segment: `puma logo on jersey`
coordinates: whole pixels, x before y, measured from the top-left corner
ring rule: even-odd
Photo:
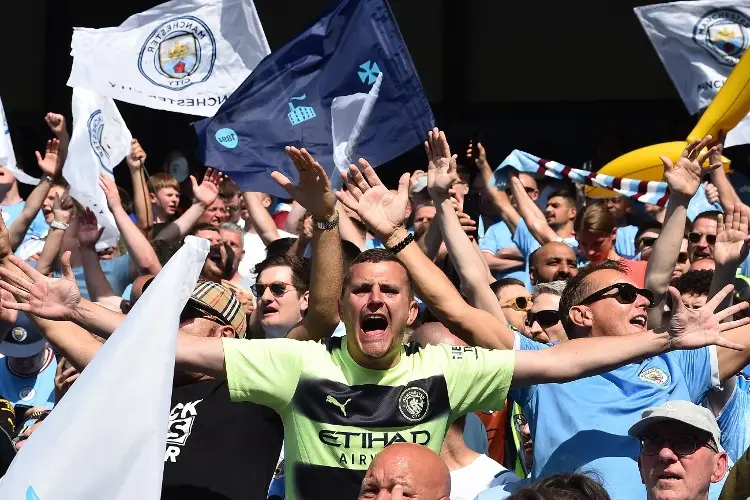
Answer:
[[[338,401],[332,396],[328,395],[326,399],[326,402],[338,407],[342,412],[342,414],[346,417],[347,415],[345,406],[351,401],[351,398],[347,399],[343,404]]]

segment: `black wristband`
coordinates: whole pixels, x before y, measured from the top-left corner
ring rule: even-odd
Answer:
[[[396,254],[402,250],[412,242],[414,241],[414,237],[413,233],[409,233],[403,240],[392,247],[388,249],[391,253]]]

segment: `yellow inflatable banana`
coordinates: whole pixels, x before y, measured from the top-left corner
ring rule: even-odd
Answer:
[[[707,135],[717,136],[720,130],[726,132],[733,129],[750,111],[750,51],[746,51],[725,82],[723,86],[689,135],[687,141],[701,139]],[[645,147],[620,156],[600,169],[599,173],[620,177],[643,180],[661,180],[663,176],[663,166],[658,156],[668,156],[675,162],[684,149],[686,141],[664,143]],[[610,198],[618,194],[602,188],[586,187],[587,196],[598,198]],[[730,161],[723,156],[724,169],[729,170]]]

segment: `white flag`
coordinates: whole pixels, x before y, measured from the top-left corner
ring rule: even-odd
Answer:
[[[12,143],[9,127],[1,98],[0,100],[0,119],[2,120],[0,124],[0,165],[11,171],[18,181],[27,184],[38,185],[40,180],[32,177],[18,169],[15,155]]]
[[[83,87],[103,95],[134,104],[158,109],[204,116],[213,116],[220,106],[270,51],[262,26],[252,0],[172,0],[129,18],[121,26],[101,29],[75,28],[72,40],[73,67],[68,83],[70,87]]]
[[[208,240],[187,236],[184,245],[167,264],[122,323],[107,341],[43,424],[33,433],[16,457],[0,483],[0,498],[7,499],[154,500],[160,499],[169,417],[179,316],[196,283],[209,249]]]
[[[750,0],[700,0],[659,4],[634,8],[635,12],[678,91],[689,112],[694,115],[710,104],[741,57],[750,43]],[[725,143],[727,147],[750,142],[750,119],[744,118],[728,135]]]
[[[384,73],[381,72],[368,93],[358,93],[350,95],[336,97],[332,100],[331,111],[333,146],[333,158],[337,171],[332,172],[331,181],[334,189],[340,188],[344,182],[338,172],[348,172],[349,163],[353,163],[353,155],[378,97]]]
[[[72,101],[73,129],[67,157],[62,172],[64,178],[70,185],[69,195],[93,211],[97,218],[99,224],[104,230],[98,248],[116,246],[119,233],[113,216],[108,207],[105,194],[99,185],[99,173],[113,177],[113,169],[130,153],[132,136],[112,99],[100,96],[80,88],[74,88]]]

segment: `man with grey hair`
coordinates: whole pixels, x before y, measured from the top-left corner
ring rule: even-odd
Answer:
[[[221,281],[226,286],[233,290],[237,294],[249,315],[252,310],[253,297],[250,291],[252,284],[249,280],[241,275],[238,271],[239,266],[245,254],[243,243],[246,232],[237,224],[230,222],[225,222],[219,225],[219,232],[224,245],[230,249],[234,255],[231,264],[231,279]]]
[[[640,452],[638,456],[638,465],[642,481],[646,487],[648,500],[654,500],[665,498],[677,500],[707,500],[709,496],[709,485],[722,481],[727,473],[728,455],[720,447],[720,431],[715,419],[710,410],[687,401],[668,401],[657,407],[647,409],[642,412],[642,418],[629,429],[628,434],[638,439],[640,443]]]
[[[532,299],[533,305],[527,314],[526,327],[527,336],[538,342],[547,344],[567,341],[568,339],[558,313],[561,295],[566,285],[566,281],[558,280],[545,283],[537,283],[534,288]]]

